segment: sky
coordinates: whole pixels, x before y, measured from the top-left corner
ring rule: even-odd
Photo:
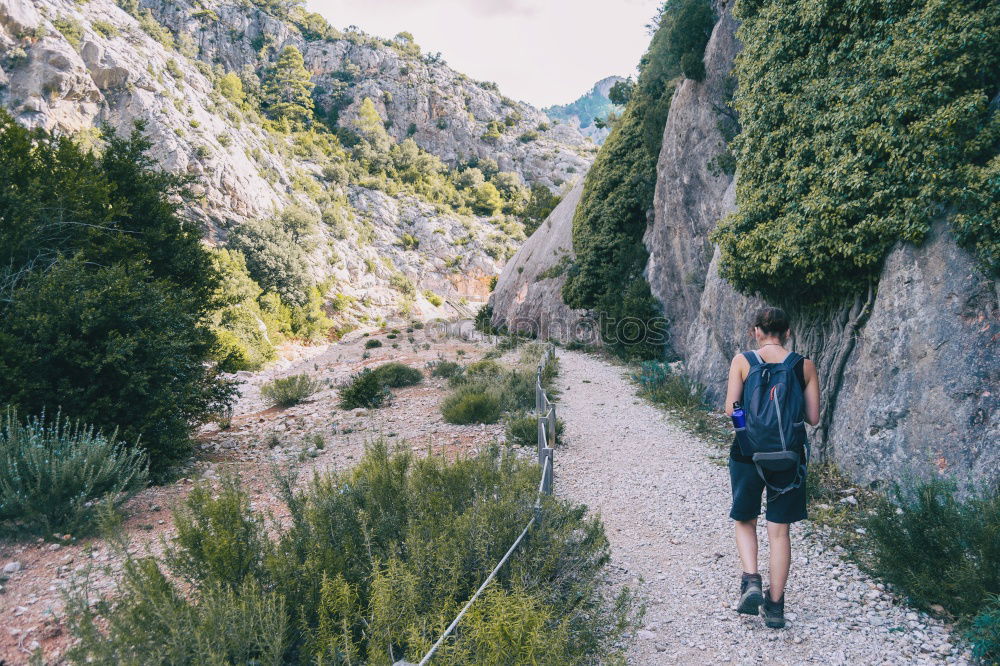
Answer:
[[[389,38],[402,31],[411,32],[424,52],[441,52],[447,64],[477,80],[495,81],[504,95],[541,107],[572,102],[602,78],[611,75],[631,76],[650,39],[645,27],[661,0],[306,0],[306,7],[323,15],[336,28],[356,25],[367,33]]]

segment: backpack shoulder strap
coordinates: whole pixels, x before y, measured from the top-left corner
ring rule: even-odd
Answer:
[[[763,361],[759,355],[755,350],[743,352],[744,356],[747,360],[752,368],[758,365],[762,365]]]
[[[795,352],[790,352],[781,364],[789,368],[794,368],[795,366],[803,357],[799,354]]]

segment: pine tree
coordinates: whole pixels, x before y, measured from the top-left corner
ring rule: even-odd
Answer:
[[[289,45],[284,48],[275,64],[266,75],[262,92],[262,102],[268,116],[292,129],[307,127],[313,115],[314,104],[311,95],[314,85],[310,79],[310,73],[305,67],[301,52],[294,46]]]

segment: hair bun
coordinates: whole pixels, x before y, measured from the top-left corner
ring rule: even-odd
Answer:
[[[762,307],[755,315],[752,326],[760,328],[763,333],[769,335],[776,335],[783,338],[787,333],[790,327],[788,315],[784,310],[774,307]]]

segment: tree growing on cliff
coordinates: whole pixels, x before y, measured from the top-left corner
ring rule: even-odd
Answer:
[[[313,116],[314,103],[311,95],[314,85],[311,81],[311,75],[305,67],[301,52],[293,44],[284,48],[275,64],[266,72],[262,87],[262,105],[266,114],[287,129],[301,129],[309,126]]]
[[[385,127],[385,123],[375,107],[374,102],[370,97],[365,97],[359,107],[353,124],[358,133],[366,140],[377,153],[383,154],[388,152],[393,142]]]
[[[561,200],[560,196],[553,194],[548,187],[540,183],[534,183],[531,188],[529,197],[523,214],[525,219],[525,233],[530,236],[548,216]]]

